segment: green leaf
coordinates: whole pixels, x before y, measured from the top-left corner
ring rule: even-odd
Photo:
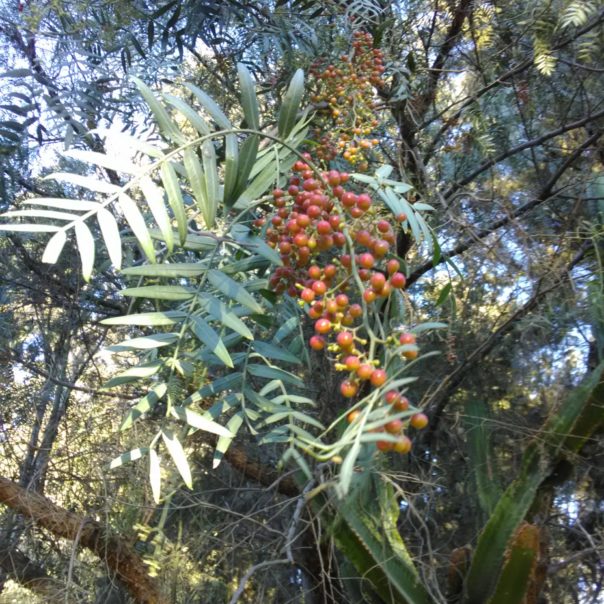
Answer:
[[[219,180],[218,176],[216,154],[214,146],[211,141],[206,141],[202,144],[201,151],[206,195],[209,208],[209,215],[212,226],[214,224],[219,198]]]
[[[179,311],[167,311],[163,312],[152,312],[138,313],[104,319],[100,323],[106,325],[126,325],[149,326],[157,326],[172,325],[178,323],[187,317],[187,313]]]
[[[137,448],[127,452],[121,454],[117,457],[112,460],[109,465],[109,469],[114,469],[126,463],[140,459],[145,455],[149,453],[149,448],[145,447]]]
[[[230,446],[233,440],[233,437],[220,436],[217,442],[214,454],[212,468],[216,469],[219,465],[224,455]],[[237,413],[232,416],[227,424],[227,429],[235,436],[243,423],[244,418],[242,413]]]
[[[225,135],[225,150],[224,173],[224,182],[223,199],[226,206],[231,207],[236,200],[235,192],[237,185],[239,166],[239,152],[237,138],[234,134]]]
[[[132,367],[120,373],[112,378],[103,385],[103,389],[110,389],[121,385],[138,381],[142,379],[150,377],[157,373],[163,364],[161,361],[155,361]]]
[[[222,340],[207,322],[201,316],[193,316],[191,326],[192,330],[200,341],[206,346],[228,367],[232,368],[234,367],[233,362]]]
[[[601,404],[604,397],[604,361],[589,376],[548,419],[542,430],[527,447],[523,456],[521,469],[518,475],[502,495],[479,537],[466,581],[468,604],[483,604],[492,595],[505,560],[505,553],[513,536],[532,505],[541,483],[550,475],[565,447],[576,453],[575,445],[580,447],[604,422],[604,409]]]
[[[279,113],[278,124],[278,133],[280,137],[284,138],[288,136],[293,128],[296,121],[296,118],[304,92],[304,73],[302,69],[298,69],[292,78],[285,96]]]
[[[237,389],[240,388],[243,380],[243,376],[241,372],[231,372],[224,376],[210,382],[188,397],[183,404],[188,405],[194,403],[207,397],[215,396],[227,390]]]
[[[236,315],[220,300],[208,294],[199,294],[199,301],[200,307],[210,314],[215,319],[242,336],[251,340],[253,339],[253,334],[241,319]]]
[[[155,251],[152,240],[146,225],[146,222],[134,201],[128,196],[124,194],[120,194],[118,200],[119,205],[129,225],[140,244],[149,262],[156,264]]]
[[[473,399],[466,403],[464,423],[466,424],[466,430],[470,463],[469,468],[475,481],[478,498],[481,508],[488,518],[491,514],[501,494],[499,482],[495,473],[495,463],[490,443],[490,432],[488,427],[489,415],[486,405],[477,400]]]
[[[67,238],[64,230],[58,231],[51,237],[46,246],[42,258],[42,262],[50,264],[56,263],[65,245]]]
[[[76,221],[80,219],[80,216],[66,213],[48,210],[38,210],[33,209],[29,210],[19,210],[6,212],[1,216],[8,218],[20,217],[43,218],[70,221]]]
[[[51,207],[59,209],[78,211],[99,211],[102,207],[102,205],[98,203],[84,200],[57,198],[37,198],[33,199],[27,199],[22,202],[31,205],[38,205]]]
[[[84,280],[88,282],[92,274],[94,264],[95,252],[95,243],[92,234],[86,225],[81,220],[74,223],[77,244],[82,266],[82,272]]]
[[[143,265],[134,267],[130,267],[122,270],[122,274],[129,276],[150,277],[167,277],[172,278],[183,277],[188,278],[200,275],[207,270],[204,264],[198,263],[187,263]]]
[[[104,208],[100,208],[97,212],[97,218],[105,244],[107,250],[111,261],[114,267],[119,270],[122,262],[122,254],[121,239],[117,222],[111,213]]]
[[[166,346],[171,344],[178,340],[180,334],[174,333],[158,333],[136,338],[132,338],[111,346],[107,347],[107,350],[114,352],[118,352],[136,350],[148,350]]]
[[[161,177],[164,188],[167,194],[169,204],[173,212],[176,219],[180,242],[183,246],[187,238],[187,234],[188,228],[184,202],[176,172],[173,166],[170,162],[163,162],[161,166]]]
[[[153,499],[156,504],[160,504],[161,486],[161,469],[159,457],[155,449],[151,448],[149,451],[149,476]]]
[[[178,438],[171,430],[165,428],[161,430],[162,437],[170,455],[176,466],[184,482],[188,488],[192,489],[192,478],[190,469],[186,454]]]
[[[150,108],[163,134],[178,144],[183,144],[186,140],[181,134],[177,126],[161,103],[157,99],[151,90],[138,77],[130,76],[135,83],[141,94]]]
[[[124,418],[120,426],[119,430],[122,431],[129,429],[144,413],[151,411],[167,392],[167,383],[161,383],[154,386],[136,405],[132,407]]]
[[[239,157],[239,169],[236,187],[234,196],[239,197],[246,188],[248,179],[256,161],[259,144],[259,137],[255,135],[250,135],[242,144]]]
[[[178,419],[188,424],[189,426],[227,438],[233,438],[234,434],[228,429],[214,421],[213,421],[186,407],[172,407],[171,410],[172,415]]]
[[[174,243],[172,227],[170,221],[163,199],[163,190],[158,187],[150,178],[145,177],[140,179],[139,183],[144,196],[147,203],[163,237],[165,243],[169,252],[173,252]]]
[[[195,294],[195,290],[191,288],[183,286],[167,285],[156,285],[152,286],[147,286],[132,288],[127,288],[119,292],[120,295],[132,297],[140,297],[150,299],[179,301],[191,299]]]
[[[177,109],[191,124],[198,132],[201,136],[209,135],[211,132],[210,127],[200,114],[191,107],[183,100],[169,93],[163,93],[163,98]]]
[[[54,232],[59,231],[60,227],[51,225],[35,224],[0,224],[0,231],[27,232]]]
[[[263,341],[255,340],[252,344],[253,349],[260,354],[265,357],[294,364],[301,364],[302,360],[287,350],[283,348]]]
[[[122,156],[117,156],[85,150],[74,149],[70,149],[62,152],[64,156],[89,164],[92,164],[104,168],[118,172],[126,173],[132,175],[136,174],[141,168],[129,162]]]
[[[448,282],[442,289],[437,300],[436,305],[439,306],[443,304],[446,301],[450,294],[452,289],[452,282]]]
[[[527,601],[527,591],[534,576],[536,564],[539,557],[540,542],[539,527],[524,522],[514,537],[512,545],[506,555],[506,562],[493,597],[489,599],[488,604],[522,604]]]
[[[207,272],[208,281],[218,290],[231,299],[245,306],[255,313],[263,314],[263,308],[244,287],[226,275],[221,271],[216,269],[212,269]]]
[[[238,62],[237,67],[241,90],[241,102],[244,115],[248,128],[255,130],[259,130],[260,126],[258,102],[256,96],[255,83],[248,69],[242,64]]]
[[[232,124],[215,101],[201,89],[194,85],[186,82],[185,87],[191,91],[200,103],[206,110],[222,131],[223,130],[232,130],[233,126]]]
[[[93,177],[69,173],[53,173],[45,177],[45,180],[50,179],[88,189],[98,193],[110,194],[117,194],[121,188],[108,182],[99,180]]]
[[[297,387],[302,388],[304,387],[304,382],[298,377],[291,373],[276,367],[257,364],[247,364],[247,371],[252,375],[265,379],[278,380],[285,383],[289,383]]]
[[[205,180],[201,164],[195,151],[191,148],[186,148],[183,153],[183,160],[188,179],[197,205],[204,219],[206,227],[209,229],[213,228],[214,216],[213,209],[207,194]]]

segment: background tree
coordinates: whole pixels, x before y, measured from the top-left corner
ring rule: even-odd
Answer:
[[[138,601],[443,601],[599,601],[601,590],[602,480],[598,436],[601,424],[602,319],[601,220],[602,188],[601,7],[591,2],[427,2],[383,3],[366,1],[347,3],[163,3],[77,3],[5,5],[1,31],[6,73],[1,125],[3,208],[39,211],[22,220],[54,227],[66,224],[26,203],[35,196],[98,202],[121,186],[138,201],[145,225],[125,200],[113,205],[118,227],[86,222],[98,246],[94,274],[89,239],[81,227],[53,266],[39,263],[47,238],[22,232],[2,238],[2,324],[5,395],[3,407],[3,500],[9,507],[2,522],[0,563],[6,576],[50,598],[100,602],[129,597],[111,582],[116,575]],[[363,173],[346,187],[373,195],[376,208],[381,164],[393,168],[387,179],[414,186],[390,203],[407,214],[397,231],[397,253],[408,282],[401,299],[369,312],[366,325],[418,335],[421,351],[439,351],[407,370],[418,380],[404,385],[404,394],[430,417],[428,429],[415,433],[411,455],[373,454],[373,445],[327,450],[356,432],[368,440],[383,437],[340,421],[333,437],[323,438],[323,429],[375,391],[363,387],[353,400],[337,394],[343,377],[325,355],[307,350],[311,327],[292,297],[275,297],[278,255],[263,243],[274,208],[270,190],[287,182],[296,158],[291,147],[310,152],[320,168]],[[130,323],[130,338],[150,333],[125,313],[166,311],[176,325],[189,293],[184,285],[214,296],[187,313],[185,338],[170,324],[162,343],[180,346],[152,351],[144,368],[158,377],[145,384],[134,371],[112,378],[121,391],[99,389],[120,370],[136,364],[138,350],[116,357],[94,356],[101,345],[118,343],[125,335],[97,324],[103,316]],[[348,77],[355,31],[369,33],[384,62],[366,88]],[[129,131],[139,167],[158,162],[150,183],[113,156],[99,128],[113,123]],[[41,517],[19,486],[48,496],[83,529],[63,534]],[[97,469],[125,450],[150,457],[151,475],[142,461],[109,473]],[[90,180],[40,180],[50,170],[94,177]],[[297,114],[301,67],[306,70],[306,115]],[[140,572],[140,556],[161,579],[162,591]],[[87,546],[104,560],[106,571],[84,553],[76,555],[74,544]],[[123,271],[115,271],[118,238],[123,239]],[[142,284],[172,286],[169,291],[131,291]],[[158,185],[165,190],[168,222],[163,221]],[[57,145],[77,151],[69,157],[52,157]],[[373,422],[393,421],[377,405]],[[283,382],[283,395],[270,391],[270,379]],[[223,112],[187,83],[213,95]],[[210,420],[238,433],[233,442]],[[415,356],[414,345],[399,349],[395,356]],[[311,439],[318,460],[302,456]],[[446,322],[446,329],[422,330],[435,320]],[[56,259],[61,237],[44,255]],[[148,452],[157,446],[174,464]],[[134,74],[157,92],[126,78]],[[14,582],[3,592],[15,602]],[[96,518],[90,528],[76,514]],[[393,219],[385,207],[375,219]]]

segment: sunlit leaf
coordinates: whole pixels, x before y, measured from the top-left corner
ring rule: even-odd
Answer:
[[[145,455],[149,453],[149,448],[145,447],[137,448],[127,452],[123,453],[117,457],[112,460],[109,465],[109,469],[114,469],[126,463],[140,459]]]
[[[173,343],[178,340],[179,335],[176,333],[158,333],[136,338],[132,338],[111,346],[107,347],[107,350],[114,352],[118,352],[134,350],[145,350],[154,349],[172,344]]]
[[[119,429],[122,431],[129,429],[133,424],[138,419],[145,413],[151,411],[167,392],[167,383],[161,383],[156,385],[135,405],[131,408],[123,420]]]
[[[152,263],[156,263],[155,251],[151,237],[147,228],[146,222],[135,202],[128,196],[124,194],[120,194],[118,199],[120,207],[129,225],[140,244],[148,260]]]
[[[94,264],[95,252],[95,241],[88,227],[81,221],[77,221],[74,226],[75,226],[76,241],[81,260],[83,277],[85,281],[89,281],[92,274]]]
[[[60,230],[53,235],[48,242],[42,257],[42,262],[50,264],[56,263],[65,245],[67,238],[64,230]]]
[[[233,438],[234,434],[226,428],[218,423],[204,417],[198,413],[186,407],[172,407],[171,410],[172,415],[192,427],[228,438]]]
[[[169,217],[164,204],[163,194],[163,190],[158,187],[150,178],[142,178],[139,183],[146,201],[163,236],[163,240],[166,244],[168,251],[172,253],[174,245],[173,232]]]
[[[191,299],[195,294],[195,290],[189,287],[172,285],[155,285],[132,288],[126,288],[118,293],[124,296],[177,301]]]
[[[155,449],[151,448],[149,451],[149,479],[153,498],[156,504],[160,504],[161,486],[161,469],[159,457]]]
[[[179,240],[182,246],[187,238],[187,220],[184,203],[178,179],[174,168],[170,162],[163,162],[161,166],[161,174],[162,182],[167,193],[168,201],[176,219],[179,236]]]
[[[247,125],[251,129],[258,130],[260,126],[258,102],[256,96],[255,83],[248,69],[242,64],[238,62],[237,67],[241,90],[241,103]]]
[[[224,455],[233,441],[233,437],[220,436],[216,444],[212,466],[215,470],[219,465]],[[237,413],[231,417],[227,425],[227,429],[234,435],[236,435],[242,424],[244,419],[242,413]]]
[[[201,316],[193,316],[190,324],[191,328],[199,340],[209,349],[228,367],[233,368],[234,366],[228,351],[222,340],[207,322]]]
[[[97,211],[97,218],[110,259],[113,265],[116,269],[120,269],[122,260],[122,250],[119,229],[117,222],[110,212],[102,208]]]
[[[202,263],[178,263],[176,264],[142,265],[128,268],[122,270],[122,274],[129,276],[162,277],[194,277],[204,273],[207,269]]]
[[[186,313],[178,311],[168,311],[164,312],[154,312],[138,313],[116,317],[107,318],[101,321],[101,324],[108,325],[127,325],[150,326],[155,326],[172,325],[181,321],[187,317]]]
[[[186,454],[178,438],[171,430],[164,428],[161,432],[166,447],[180,474],[185,484],[190,488],[192,488],[192,478],[190,469]]]

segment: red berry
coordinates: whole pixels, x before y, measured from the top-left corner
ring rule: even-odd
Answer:
[[[406,283],[406,278],[404,274],[399,272],[395,272],[390,278],[390,282],[393,288],[399,289],[404,287]]]
[[[370,378],[373,373],[374,369],[372,365],[367,363],[368,364],[362,364],[357,370],[357,376],[362,380],[366,380]]]
[[[400,263],[397,259],[392,259],[387,262],[387,271],[389,275],[392,275],[398,271],[400,267]]]
[[[313,291],[317,294],[322,295],[327,291],[327,286],[325,282],[321,281],[314,281],[311,287]]]
[[[413,334],[409,332],[404,332],[406,333],[402,333],[399,337],[399,341],[401,345],[412,345],[416,344],[416,336]]]
[[[416,429],[420,430],[424,428],[428,425],[429,421],[427,416],[423,413],[417,413],[410,418],[410,425]]]
[[[399,419],[395,419],[385,424],[384,428],[386,432],[393,434],[397,434],[401,432],[403,428],[403,421]]]
[[[315,335],[310,338],[309,342],[310,346],[313,350],[319,351],[325,348],[326,343],[324,339],[320,336]]]
[[[384,369],[375,369],[372,373],[370,377],[371,384],[378,387],[384,384],[387,378],[387,375]]]
[[[372,287],[376,292],[380,292],[384,286],[386,282],[385,276],[381,273],[374,273],[371,277],[370,282]]]
[[[360,365],[360,360],[358,356],[350,355],[351,356],[347,356],[344,360],[344,364],[349,371],[356,371],[359,369]]]
[[[376,445],[379,451],[386,452],[392,450],[395,444],[389,441],[383,441],[381,440],[376,442]]]
[[[312,289],[308,288],[304,288],[300,293],[300,298],[304,301],[308,303],[312,302],[313,301],[315,297],[315,293]]]
[[[395,390],[391,390],[387,392],[386,391],[385,398],[386,403],[391,404],[393,405],[401,400],[401,396],[399,392]]]
[[[340,385],[340,391],[343,396],[347,398],[350,398],[355,396],[358,390],[358,385],[354,382],[350,380],[344,380]]]
[[[401,396],[398,400],[393,403],[393,408],[398,412],[406,411],[409,409],[410,403],[407,397],[403,396]]]
[[[398,453],[405,454],[409,453],[412,447],[412,442],[407,436],[403,435],[397,441],[394,445],[393,450]]]
[[[356,205],[357,199],[357,195],[352,192],[348,191],[343,193],[341,200],[342,204],[346,207],[351,208]]]
[[[371,288],[367,288],[363,293],[363,298],[365,302],[369,304],[376,300],[377,296],[376,292]]]
[[[358,260],[358,264],[362,267],[368,269],[373,267],[375,263],[375,259],[373,255],[369,253],[364,253],[359,256]]]
[[[331,329],[331,321],[325,318],[321,318],[316,321],[314,327],[316,332],[320,334],[324,334],[328,333]]]
[[[342,348],[349,348],[353,345],[354,341],[354,337],[352,333],[347,331],[341,331],[337,336],[336,340],[338,345]]]

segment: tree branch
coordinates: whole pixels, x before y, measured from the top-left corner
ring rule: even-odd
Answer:
[[[479,175],[492,167],[498,163],[520,152],[539,145],[547,141],[571,130],[579,128],[604,116],[604,109],[591,115],[546,133],[536,138],[516,146],[483,163],[466,177],[452,185],[443,195],[445,199],[449,198],[458,190],[463,186],[473,181]]]
[[[123,583],[138,604],[167,604],[160,594],[159,588],[149,575],[143,561],[130,545],[124,539],[114,535],[104,526],[96,521],[67,510],[56,505],[47,498],[34,492],[28,491],[5,477],[0,477],[0,502],[6,505],[56,536],[73,541],[76,547],[83,546],[95,553]]]
[[[437,263],[427,262],[413,271],[407,281],[407,286],[411,285],[426,273],[451,258],[459,255],[466,251],[477,242],[484,239],[499,229],[553,197],[552,190],[559,179],[581,154],[596,142],[604,133],[598,131],[587,139],[569,155],[544,186],[538,196],[519,207],[513,212],[483,228],[471,238],[462,242],[447,252],[443,252]]]

